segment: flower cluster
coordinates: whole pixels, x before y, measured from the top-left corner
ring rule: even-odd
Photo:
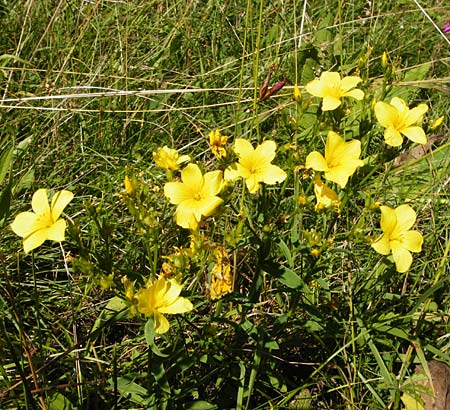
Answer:
[[[226,148],[230,139],[218,130],[209,132],[209,147],[221,169],[207,170],[203,164],[192,162],[190,156],[181,154],[175,149],[164,146],[153,152],[154,163],[166,171],[168,181],[164,183],[163,193],[168,202],[175,206],[174,220],[177,225],[190,231],[191,246],[185,249],[177,248],[177,252],[165,257],[158,276],[155,271],[146,286],[135,291],[135,283],[126,278],[122,281],[124,298],[132,313],[152,317],[155,332],[159,334],[167,332],[170,325],[165,315],[190,312],[194,307],[189,300],[181,296],[182,286],[177,280],[182,278],[183,268],[199,255],[207,255],[209,282],[206,286],[211,300],[219,299],[233,291],[236,265],[231,266],[226,244],[221,246],[204,236],[203,228],[212,227],[211,220],[235,205],[232,201],[234,182],[242,185],[241,200],[248,190],[251,199],[263,196],[267,186],[279,184],[289,187],[288,173],[274,162],[277,150],[277,142],[267,139],[255,145],[245,138],[235,138],[231,149]],[[364,167],[367,161],[360,158],[362,152],[361,141],[355,137],[348,138],[349,133],[329,125],[323,152],[315,151],[307,153],[304,164],[295,167],[304,170],[316,199],[315,211],[339,214],[346,193],[345,189],[358,170]],[[48,240],[60,242],[65,239],[66,221],[60,217],[64,209],[74,197],[72,192],[64,190],[54,193],[49,204],[46,189],[38,189],[32,197],[32,212],[19,212],[11,226],[12,231],[23,238],[24,252],[28,253]],[[407,272],[411,265],[413,253],[422,251],[423,237],[419,232],[411,229],[416,221],[416,213],[409,205],[403,204],[394,209],[387,206],[380,206],[382,234],[370,243],[373,249],[384,256],[391,254],[398,272]],[[404,137],[419,144],[425,144],[427,140],[424,129],[420,125],[428,108],[425,103],[411,108],[400,97],[392,97],[390,102],[378,101],[373,104],[374,114],[383,131],[385,143],[393,147],[401,146]],[[350,99],[361,101],[367,97],[357,86],[363,81],[357,76],[343,76],[336,72],[323,72],[318,79],[313,80],[306,85],[305,90],[314,97],[321,98],[321,115],[330,116],[329,112],[348,105]],[[311,250],[310,255],[317,259],[329,244],[329,238],[322,238],[314,231],[304,234]],[[137,177],[126,176],[124,180],[125,196],[131,204],[142,197]],[[158,225],[157,219],[141,204],[135,207],[135,213],[146,229]],[[301,107],[305,102],[297,83],[294,87],[294,99]],[[307,205],[306,196],[298,195],[298,206]],[[245,212],[240,208],[239,218],[245,218]],[[382,64],[387,65],[387,56],[383,54]],[[108,276],[105,287],[114,279]],[[237,233],[243,224],[238,222]],[[287,144],[291,150],[296,144]]]

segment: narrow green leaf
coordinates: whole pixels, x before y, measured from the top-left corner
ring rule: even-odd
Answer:
[[[152,318],[149,318],[146,323],[144,329],[145,340],[151,349],[154,354],[161,357],[168,357],[168,354],[166,354],[162,353],[156,345],[154,339],[155,338],[154,323]]]

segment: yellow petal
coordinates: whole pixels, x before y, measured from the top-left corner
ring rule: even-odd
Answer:
[[[349,169],[348,166],[335,166],[337,167],[330,168],[329,171],[325,172],[324,175],[327,180],[337,183],[341,188],[345,188],[346,185],[350,176],[353,174],[356,167],[352,167],[349,173]]]
[[[47,239],[52,240],[57,242],[61,242],[65,240],[65,236],[66,222],[64,219],[59,219],[52,225],[47,229]]]
[[[398,130],[391,126],[385,129],[384,138],[386,144],[393,147],[396,147],[401,145],[403,141],[403,138]]]
[[[416,214],[413,208],[407,204],[403,204],[396,208],[394,212],[396,216],[396,223],[399,231],[406,231],[410,229],[414,224],[416,220]]]
[[[15,234],[21,237],[25,237],[29,236],[32,232],[36,230],[35,227],[36,223],[39,218],[35,213],[31,212],[22,212],[17,215],[11,225],[11,228]]]
[[[192,192],[190,187],[183,183],[179,182],[167,182],[164,187],[164,192],[165,196],[169,199],[170,203],[177,205],[183,202],[192,198]]]
[[[387,206],[380,206],[381,216],[381,218],[380,225],[383,232],[389,235],[391,233],[396,229],[397,225],[397,214],[394,209],[391,208]]]
[[[240,169],[240,165],[238,163],[234,163],[225,169],[224,174],[224,179],[227,181],[231,181],[236,179],[242,176],[241,173]]]
[[[364,97],[364,93],[362,90],[358,89],[354,89],[349,91],[344,94],[342,95],[346,97],[350,97],[354,98],[358,100],[362,100]]]
[[[323,96],[323,90],[324,86],[323,83],[318,80],[312,80],[305,86],[305,90],[310,94],[314,96],[321,97]]]
[[[73,199],[74,195],[72,192],[66,190],[62,190],[55,193],[51,201],[51,211],[53,220],[56,221],[70,201]]]
[[[393,247],[392,249],[392,253],[394,261],[396,265],[396,269],[399,273],[403,273],[407,271],[410,267],[412,263],[412,256],[410,252],[406,249],[403,247]]]
[[[362,80],[360,77],[356,76],[346,76],[348,77],[343,77],[341,81],[341,88],[343,91],[347,91],[352,89],[356,87]],[[364,95],[362,91],[358,90],[359,91]],[[349,94],[344,94],[347,95]]]
[[[271,164],[269,164],[265,169],[264,171],[263,180],[264,183],[269,184],[281,183],[285,180],[287,175],[282,169],[275,165]]]
[[[39,215],[50,214],[50,207],[48,201],[47,194],[47,190],[45,189],[39,189],[33,194],[32,201],[32,208],[35,213]]]
[[[340,98],[330,95],[325,95],[323,98],[322,106],[322,110],[325,111],[330,111],[334,110],[340,106],[341,102]]]
[[[201,192],[201,197],[209,197],[214,196],[218,194],[222,188],[222,184],[223,178],[222,171],[215,171],[209,172],[204,175],[204,181],[203,188]]]
[[[43,244],[47,238],[47,229],[41,229],[36,231],[27,237],[23,239],[23,245],[25,253],[29,253],[29,252]]]
[[[198,226],[198,222],[200,221],[200,218],[197,219],[191,209],[184,208],[179,206],[176,211],[176,224],[186,229],[189,229],[196,230]]]
[[[199,167],[195,164],[188,164],[181,172],[181,178],[184,184],[185,184],[194,192],[199,192],[202,190],[204,181],[202,173]]]
[[[374,109],[376,117],[379,123],[385,128],[390,127],[397,121],[397,110],[391,105],[384,102],[377,102]]]
[[[425,104],[419,104],[418,106],[411,109],[409,111],[405,119],[405,124],[410,125],[415,124],[422,121],[423,117],[423,116],[428,110],[428,106]]]
[[[404,232],[403,237],[402,237],[404,245],[409,251],[414,252],[421,252],[422,248],[423,241],[423,237],[420,232],[412,230],[413,231],[410,231]]]
[[[179,297],[175,300],[169,305],[160,308],[157,310],[161,313],[170,314],[176,314],[185,313],[190,311],[194,308],[193,307],[192,303],[187,299],[183,297]]]
[[[154,329],[155,333],[159,334],[163,334],[167,332],[169,330],[170,326],[169,322],[168,321],[165,317],[165,316],[157,312],[155,312],[153,317],[154,323]]]
[[[254,151],[253,147],[250,142],[244,139],[238,138],[235,141],[234,146],[234,150],[236,154],[239,158],[245,158],[253,155]]]
[[[269,163],[275,158],[276,144],[274,141],[270,140],[266,140],[256,147],[254,154],[254,157],[256,157],[258,161],[263,162],[267,162]]]
[[[312,169],[316,171],[326,171],[328,170],[328,166],[326,161],[324,157],[319,152],[313,151],[307,156],[305,166],[308,169]]]
[[[204,216],[207,217],[212,215],[216,210],[223,202],[222,198],[216,197],[212,197],[208,198],[205,198],[198,201],[197,202],[196,206],[196,210],[198,210],[198,214],[196,214],[196,216],[199,214]],[[200,220],[200,217],[197,219]]]
[[[388,236],[384,234],[374,242],[371,245],[377,252],[383,255],[389,255],[391,251],[389,240]]]
[[[413,126],[411,127],[405,128],[401,130],[402,133],[412,141],[421,144],[425,144],[427,143],[427,139],[424,131],[421,127],[417,126]]]

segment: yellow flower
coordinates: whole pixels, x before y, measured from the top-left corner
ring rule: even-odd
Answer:
[[[65,238],[66,220],[59,218],[67,204],[73,199],[73,193],[66,190],[59,191],[54,194],[49,205],[46,189],[39,189],[34,194],[32,198],[32,206],[33,212],[22,212],[17,215],[11,226],[14,233],[23,238],[23,244],[25,253],[27,253],[43,244],[47,240],[51,240],[59,242],[63,241]]]
[[[193,305],[188,299],[179,296],[183,287],[172,279],[167,279],[161,276],[158,280],[146,288],[139,289],[135,296],[138,302],[137,307],[138,311],[146,316],[152,316],[154,321],[155,333],[162,334],[168,331],[170,325],[164,314],[176,314],[188,312],[193,309]]]
[[[250,142],[239,138],[235,140],[234,150],[240,161],[233,164],[225,170],[225,180],[233,180],[240,177],[244,178],[248,189],[250,193],[256,193],[261,182],[268,184],[273,184],[284,181],[286,177],[286,173],[280,168],[270,163],[275,158],[276,143],[273,141],[265,141],[254,149]]]
[[[306,85],[306,91],[314,96],[323,98],[322,109],[324,111],[334,110],[340,106],[342,97],[351,97],[361,101],[364,97],[364,94],[362,90],[354,88],[362,81],[360,77],[356,76],[350,76],[341,78],[339,73],[335,72],[323,72],[318,80],[313,80]]]
[[[172,171],[177,170],[181,164],[190,160],[190,157],[187,155],[182,155],[180,156],[177,150],[169,148],[166,146],[160,148],[155,152],[153,152],[153,158],[155,162],[159,167]]]
[[[376,241],[371,244],[374,249],[379,253],[386,256],[392,252],[397,271],[401,273],[406,272],[409,268],[412,262],[412,257],[411,252],[420,252],[423,242],[423,238],[420,232],[409,229],[414,225],[416,218],[416,212],[408,205],[401,205],[395,209],[385,206],[380,206],[381,214],[381,221],[380,223],[383,234]]]
[[[349,177],[355,172],[357,168],[363,165],[363,161],[359,159],[361,151],[361,145],[359,140],[353,140],[346,142],[335,132],[329,130],[325,148],[325,158],[318,152],[314,151],[309,154],[306,159],[306,168],[311,168],[317,171],[323,171],[327,180],[335,182],[343,189],[346,185]]]
[[[215,251],[216,264],[213,266],[212,273],[212,282],[210,288],[210,295],[211,299],[215,300],[220,298],[226,294],[232,292],[232,285],[233,287],[232,279],[231,268],[228,256],[226,251],[222,246]]]
[[[394,96],[389,104],[384,102],[377,102],[375,105],[375,114],[378,121],[385,128],[384,137],[386,144],[394,147],[402,145],[403,139],[402,133],[412,141],[417,143],[424,144],[427,142],[426,136],[424,130],[419,126],[414,126],[414,124],[421,122],[424,114],[427,112],[428,108],[426,104],[421,104],[410,110],[403,99]]]
[[[319,177],[314,180],[314,192],[316,197],[317,203],[315,207],[316,210],[325,208],[334,207],[338,209],[340,205],[340,201],[337,193],[325,185]]]
[[[302,99],[302,95],[299,87],[296,82],[296,84],[294,86],[294,90],[293,95],[294,93],[294,99],[297,103],[301,103]]]
[[[435,120],[432,124],[430,128],[433,130],[439,127],[443,122],[445,118],[444,116],[441,116]]]
[[[224,147],[228,140],[228,137],[221,134],[220,130],[216,130],[209,133],[209,142],[211,150],[216,157],[219,158],[226,157],[227,153],[225,148]]]
[[[202,216],[206,217],[212,215],[218,206],[222,204],[223,200],[217,196],[222,187],[222,171],[215,171],[209,172],[204,175],[196,164],[188,164],[181,172],[181,176],[182,182],[169,182],[165,184],[164,189],[165,196],[169,199],[172,204],[177,205],[176,216],[176,222],[179,226],[193,230],[197,229]]]
[[[128,195],[132,195],[135,191],[135,188],[133,180],[126,175],[124,179],[124,182],[125,190]]]

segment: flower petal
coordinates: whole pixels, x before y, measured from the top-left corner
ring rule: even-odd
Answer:
[[[280,183],[282,182],[286,179],[287,175],[282,169],[275,165],[271,164],[270,164],[264,169],[263,178],[263,182],[267,184],[271,184]]]
[[[55,193],[51,201],[51,207],[50,205],[53,221],[56,221],[70,201],[73,199],[74,195],[72,192],[66,190],[62,190]]]
[[[169,199],[170,203],[177,205],[183,202],[192,198],[192,192],[190,187],[183,183],[179,182],[167,182],[164,187],[164,192],[165,196]]]
[[[351,97],[356,99],[358,100],[362,100],[364,97],[364,93],[362,90],[358,89],[353,89],[355,90],[351,90],[344,93],[343,96],[347,97]]]
[[[393,247],[392,249],[392,253],[394,261],[396,265],[396,269],[399,273],[403,273],[407,271],[410,267],[413,259],[411,254],[408,250],[403,247]]]
[[[157,310],[161,313],[170,314],[176,314],[185,313],[190,311],[194,308],[193,307],[192,303],[187,299],[183,297],[178,297],[177,299],[173,301],[170,305],[167,305]]]
[[[407,204],[403,204],[398,207],[394,210],[396,217],[397,230],[402,231],[406,231],[410,229],[414,224],[416,220],[416,214],[413,208]]]
[[[270,140],[266,140],[261,143],[261,144],[257,146],[254,152],[254,156],[257,161],[265,163],[269,163],[275,158],[276,144],[274,141]]]
[[[417,231],[413,230],[411,231],[404,232],[403,237],[402,237],[404,245],[409,251],[414,252],[421,252],[422,248],[423,241],[423,237],[421,233]]]
[[[396,122],[397,118],[397,112],[396,108],[384,102],[377,102],[374,109],[376,117],[379,123],[384,127],[390,127]]]
[[[220,192],[222,188],[223,176],[222,171],[218,170],[216,171],[209,172],[204,175],[204,179],[203,188],[201,192],[201,197],[211,197],[216,195]]]
[[[342,78],[341,83],[341,90],[345,92],[354,88],[363,80],[360,77],[356,76],[347,76]],[[364,94],[361,90],[357,90],[360,91],[364,96]],[[349,94],[344,94],[347,95]]]
[[[405,121],[405,123],[407,126],[415,124],[422,121],[423,117],[423,116],[428,110],[428,106],[425,104],[419,104],[418,106],[411,109],[409,111],[406,116]]]
[[[15,234],[21,237],[26,237],[33,233],[36,229],[35,226],[39,218],[35,213],[31,212],[22,212],[17,215],[11,225],[10,224],[11,228]]]
[[[159,334],[163,334],[167,332],[169,330],[170,326],[169,322],[168,321],[165,317],[165,316],[158,312],[154,312],[153,321],[154,319],[154,329],[155,333]]]
[[[330,95],[326,95],[323,97],[322,106],[322,110],[325,111],[330,111],[334,110],[340,106],[341,105],[341,101],[338,97]]]
[[[383,255],[387,255],[390,254],[391,250],[389,241],[389,237],[387,235],[383,234],[375,241],[371,243],[371,245],[375,250],[377,252]]]
[[[318,171],[328,171],[329,168],[325,159],[319,152],[315,151],[314,151],[309,154],[308,155],[306,159],[305,166],[308,169],[312,168],[313,170]]]
[[[395,147],[399,146],[403,143],[403,138],[400,133],[397,129],[391,126],[390,126],[385,130],[384,137],[385,143],[390,146]]]
[[[396,228],[397,226],[397,214],[395,210],[387,206],[380,206],[381,215],[380,226],[383,232],[387,234],[388,237]]]
[[[52,225],[47,229],[47,239],[52,240],[57,242],[61,242],[65,240],[65,236],[66,222],[64,219],[59,219]]]
[[[427,142],[426,134],[422,128],[418,126],[412,126],[414,127],[410,127],[402,129],[401,132],[403,134],[407,137],[412,141],[421,144],[426,144]]]
[[[246,140],[241,138],[237,138],[234,143],[234,151],[239,158],[252,156],[254,152],[254,148],[250,142]]]
[[[305,90],[310,94],[317,97],[323,97],[324,93],[324,85],[321,81],[317,80],[312,80],[305,86]]]
[[[33,194],[32,201],[32,208],[34,212],[38,215],[41,215],[50,214],[50,207],[48,202],[47,191],[46,189],[39,189]]]
[[[30,235],[24,238],[23,241],[23,245],[25,253],[28,253],[34,249],[38,247],[44,243],[48,236],[47,233],[47,229],[41,229],[34,232]]]

